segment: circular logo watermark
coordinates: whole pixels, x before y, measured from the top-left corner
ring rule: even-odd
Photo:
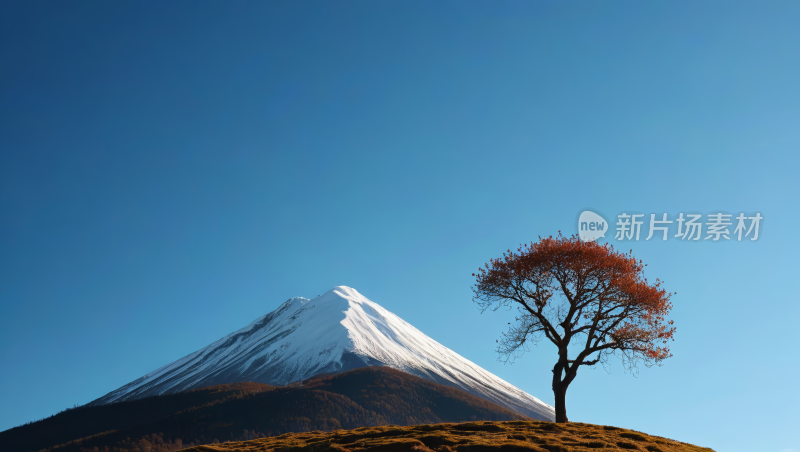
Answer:
[[[578,222],[578,233],[580,238],[585,242],[594,241],[600,238],[605,238],[605,235],[608,229],[608,222],[600,215],[592,211],[586,210],[579,215]]]

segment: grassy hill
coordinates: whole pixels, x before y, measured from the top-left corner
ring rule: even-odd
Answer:
[[[329,432],[291,433],[274,437],[242,442],[234,442],[189,448],[184,452],[607,452],[615,451],[678,452],[714,452],[710,449],[615,427],[579,423],[559,424],[535,421],[510,421],[506,422],[485,422],[449,423],[401,427],[395,426],[370,427]]]
[[[83,407],[66,411],[43,420],[0,432],[0,450],[14,452],[46,451],[51,452],[164,452],[178,450],[190,445],[273,436],[289,432],[325,431],[394,424],[403,425],[480,420],[511,420],[528,418],[505,408],[457,389],[441,385],[387,367],[368,367],[330,376],[321,377],[282,387],[253,383],[241,383],[221,385],[185,392],[99,406]]]

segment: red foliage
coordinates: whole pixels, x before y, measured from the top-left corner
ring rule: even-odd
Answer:
[[[503,336],[498,351],[511,360],[525,349],[526,342],[537,342],[543,335],[558,347],[559,359],[554,369],[553,389],[556,393],[556,413],[559,420],[559,398],[563,406],[563,397],[579,366],[603,363],[609,354],[618,354],[628,369],[635,369],[637,361],[648,365],[659,364],[671,355],[667,342],[673,339],[675,329],[666,318],[672,307],[669,293],[662,288],[659,280],[652,284],[643,276],[644,264],[630,253],[626,254],[615,250],[610,244],[600,245],[595,242],[582,242],[577,236],[565,237],[560,234],[520,247],[515,251],[508,250],[501,258],[493,259],[475,274],[474,299],[483,310],[515,305],[519,312],[516,323]],[[576,345],[582,349],[574,358],[570,358],[570,345],[573,351]],[[577,342],[579,336],[586,341]]]

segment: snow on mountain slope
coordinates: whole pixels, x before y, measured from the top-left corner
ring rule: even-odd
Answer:
[[[299,297],[288,300],[274,311],[206,347],[152,372],[92,402],[97,405],[161,394],[178,392],[216,384],[249,381],[280,385],[309,378],[323,372],[335,373],[372,365],[388,366],[439,383],[458,388],[536,419],[554,420],[553,408],[485,370],[430,338],[397,316],[348,287],[339,286],[311,300]]]

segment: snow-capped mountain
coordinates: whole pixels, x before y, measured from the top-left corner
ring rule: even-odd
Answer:
[[[288,300],[274,311],[256,320],[247,326],[193,353],[154,371],[92,402],[97,405],[167,393],[174,393],[217,384],[249,381],[279,385],[306,379],[323,372],[336,373],[370,365],[388,366],[442,384],[458,388],[533,418],[543,420],[554,420],[553,408],[480,367],[430,338],[397,316],[348,287],[339,286],[313,299],[298,297]]]

